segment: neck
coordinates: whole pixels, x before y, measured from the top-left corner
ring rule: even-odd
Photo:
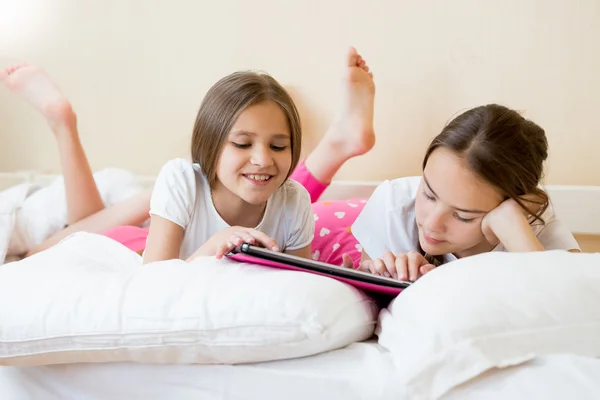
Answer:
[[[229,226],[241,226],[251,228],[256,227],[262,220],[266,207],[266,203],[257,205],[249,203],[232,193],[222,185],[217,183],[214,189],[210,190],[213,203],[217,212]]]

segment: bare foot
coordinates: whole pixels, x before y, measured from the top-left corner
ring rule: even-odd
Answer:
[[[75,115],[70,104],[66,98],[54,84],[44,71],[38,67],[26,64],[19,64],[0,71],[0,81],[4,83],[8,89],[24,98],[41,112],[55,132],[64,127],[68,127],[75,123]]]
[[[342,93],[342,104],[336,114],[333,122],[323,139],[327,141],[345,156],[349,158],[363,154],[371,150],[375,143],[375,134],[373,124],[375,86],[372,73],[364,60],[358,53],[354,47],[350,47],[346,57],[347,67],[343,82]]]

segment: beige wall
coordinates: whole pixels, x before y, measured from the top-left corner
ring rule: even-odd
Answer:
[[[600,236],[596,235],[574,235],[580,247],[583,252],[600,252]]]
[[[79,116],[82,139],[94,169],[112,165],[128,168],[138,173],[154,174],[168,158],[187,155],[191,126],[204,92],[220,77],[237,69],[255,68],[269,71],[292,91],[303,114],[307,151],[325,131],[337,100],[340,61],[346,45],[354,44],[362,51],[374,70],[378,87],[376,110],[377,147],[370,154],[347,164],[337,177],[341,179],[375,180],[417,173],[424,147],[450,117],[459,110],[489,102],[500,102],[522,110],[547,129],[551,148],[547,183],[600,185],[600,160],[597,156],[600,127],[600,54],[598,50],[600,2],[596,0],[565,1],[523,0],[491,1],[323,0],[292,1],[278,0],[231,1],[151,0],[108,0],[95,2],[76,0],[0,0],[0,65],[16,60],[27,60],[44,66],[72,100]],[[35,169],[56,172],[59,166],[51,135],[40,118],[22,103],[0,89],[0,171]]]

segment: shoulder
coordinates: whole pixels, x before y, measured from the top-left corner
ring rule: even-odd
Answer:
[[[190,173],[194,174],[195,169],[193,164],[189,161],[185,159],[181,158],[178,158],[167,161],[169,162],[165,163],[161,169],[160,174],[166,174],[185,175]]]
[[[197,189],[203,190],[205,186],[205,180],[202,173],[197,164],[193,164],[189,161],[184,159],[179,158],[168,161],[161,169],[154,184],[151,207],[158,209],[160,204],[166,210],[175,203],[179,204],[180,208],[184,208],[190,211],[196,199]]]
[[[171,221],[185,228],[188,225],[196,203],[197,183],[197,177],[202,176],[200,170],[187,160],[181,159],[174,159],[166,163],[162,168],[155,182],[150,205],[150,214],[154,214]]]
[[[540,215],[540,219],[544,221],[536,220],[530,223],[531,226],[535,234],[538,235],[549,226],[553,226],[557,221],[556,215],[553,208],[552,203],[549,203],[547,209]]]
[[[187,160],[180,158],[169,160],[163,167],[162,167],[157,177],[155,185],[174,189],[177,188],[194,188],[195,186],[197,176],[201,176],[202,174],[198,165],[194,164]]]
[[[375,202],[389,211],[398,210],[403,210],[414,205],[414,201],[417,195],[418,189],[422,178],[417,176],[415,177],[409,177],[399,178],[392,180],[387,180],[381,183],[375,190],[369,200],[369,202]]]
[[[421,182],[421,176],[415,176],[413,177],[407,177],[399,178],[389,181],[389,189],[390,196],[397,200],[402,200],[407,199],[412,200],[416,197],[419,186]]]
[[[544,222],[545,223],[534,221],[531,225],[534,232],[540,242],[546,250],[561,249],[566,250],[579,249],[579,245],[571,232],[566,225],[561,222],[557,217],[551,203],[541,216]]]
[[[365,252],[372,258],[381,258],[387,250],[395,254],[402,252],[407,252],[415,249],[417,240],[414,210],[415,200],[421,180],[421,177],[407,177],[382,182],[375,190],[372,195],[352,226],[352,233],[360,243]]]

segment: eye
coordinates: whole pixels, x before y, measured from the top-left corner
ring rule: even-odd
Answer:
[[[460,217],[457,213],[454,213],[454,217],[459,221],[465,223],[469,223],[473,221],[475,219],[469,219]]]
[[[427,194],[425,190],[423,190],[422,193],[427,200],[431,201],[435,201],[435,197],[431,196],[432,195]]]
[[[246,149],[250,147],[252,145],[248,143],[242,143],[230,142],[232,143],[234,147],[242,149]]]
[[[288,147],[286,146],[281,146],[271,145],[271,149],[275,151],[283,151]]]

